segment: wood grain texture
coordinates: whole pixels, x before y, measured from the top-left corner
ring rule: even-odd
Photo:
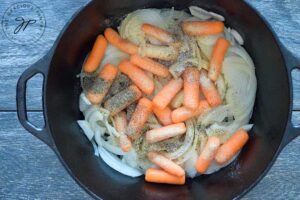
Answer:
[[[91,199],[75,182],[67,173],[52,150],[43,143],[26,131],[19,125],[16,114],[15,112],[0,112],[0,122],[6,121],[4,128],[2,125],[0,132],[0,185],[0,199],[6,200],[29,199],[55,199],[59,200],[72,199]],[[41,112],[36,113],[31,113],[31,119],[39,125],[42,123]]]
[[[92,199],[89,195],[84,192],[67,173],[62,166],[55,155],[47,146],[24,130],[19,124],[15,112],[0,112],[0,199],[8,200],[23,199],[55,199],[59,200],[72,199]],[[18,78],[24,70],[46,54],[51,47],[62,28],[75,11],[86,4],[89,0],[63,0],[65,1],[53,0],[50,2],[46,0],[31,0],[31,2],[40,7],[45,15],[47,26],[44,34],[40,40],[35,44],[28,46],[17,45],[8,40],[0,30],[0,111],[15,111],[15,86]],[[251,191],[243,199],[300,199],[300,181],[299,183],[300,172],[299,168],[300,162],[300,138],[297,138],[282,151],[274,165],[265,178]],[[268,0],[246,0],[253,6],[264,16],[278,35],[281,41],[296,57],[300,58],[300,28],[300,4],[299,0],[284,0],[280,1]],[[28,84],[28,106],[29,110],[41,110],[41,77],[37,77]],[[294,109],[300,111],[300,71],[296,70],[292,72],[294,84]],[[0,16],[11,5],[20,0],[3,0],[0,5]],[[41,126],[42,122],[40,112],[31,112],[29,117],[37,126]],[[294,125],[300,126],[300,112],[294,112],[292,119]]]

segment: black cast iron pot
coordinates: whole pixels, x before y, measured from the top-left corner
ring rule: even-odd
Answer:
[[[31,133],[51,147],[72,177],[90,194],[95,198],[110,199],[225,199],[239,198],[251,189],[266,174],[285,145],[300,134],[300,130],[295,128],[291,124],[292,97],[291,72],[299,63],[279,42],[266,23],[253,8],[242,1],[234,0],[134,0],[98,0],[90,3],[78,13],[66,27],[53,47],[47,55],[24,72],[20,78],[17,87],[17,106],[19,119],[22,125]],[[187,9],[191,5],[196,5],[215,12],[225,16],[227,25],[239,31],[245,39],[245,47],[255,62],[258,87],[254,112],[251,121],[255,124],[250,133],[251,138],[236,160],[227,167],[214,174],[187,180],[184,186],[163,185],[146,183],[143,177],[137,178],[130,178],[119,173],[110,168],[100,159],[94,156],[92,145],[82,133],[76,122],[82,116],[78,107],[78,101],[81,90],[79,79],[75,76],[80,73],[83,60],[91,48],[96,36],[108,26],[116,27],[120,21],[120,17],[137,9],[150,7],[163,8]],[[36,128],[28,122],[26,111],[26,81],[39,72],[44,76],[43,97],[43,103],[45,122],[45,127],[41,129]]]

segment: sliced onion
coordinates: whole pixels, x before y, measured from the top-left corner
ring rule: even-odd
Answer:
[[[127,152],[123,152],[121,148],[116,144],[115,145],[108,142],[104,140],[101,136],[101,134],[99,130],[97,132],[96,130],[95,137],[95,141],[97,142],[98,146],[102,146],[108,151],[116,155],[125,155],[126,153]]]
[[[109,46],[107,46],[103,60],[101,62],[99,69],[100,69],[106,64],[112,64],[116,66],[123,60],[127,58],[128,58],[128,54],[125,53],[121,51],[117,48],[110,44],[107,45]]]
[[[247,123],[251,116],[252,111],[255,99],[256,89],[257,85],[254,68],[248,65],[242,58],[237,56],[231,57],[226,57],[223,63],[223,70],[224,78],[228,86],[226,97],[226,101],[229,106],[232,113],[235,117],[235,119],[241,121],[242,125]]]
[[[80,94],[79,101],[79,109],[82,113],[83,112],[88,109],[91,105],[91,103],[83,92]]]
[[[240,46],[236,47],[237,46],[233,46],[229,48],[228,51],[234,53],[234,54],[239,56],[245,60],[245,61],[249,66],[254,68],[254,64],[251,58],[247,52],[244,48]]]
[[[176,160],[176,163],[180,165],[181,164],[185,162],[189,159],[190,159],[193,154],[194,151],[195,153],[195,150],[198,144],[199,139],[198,135],[199,137],[199,131],[195,130],[194,139],[193,138],[193,143],[189,149],[180,157]]]
[[[194,126],[192,121],[190,120],[186,122],[186,125],[187,129],[185,138],[182,146],[181,146],[175,151],[171,153],[167,153],[166,156],[167,157],[172,160],[175,159],[176,159],[181,156],[191,147],[194,137]]]
[[[132,177],[137,177],[142,175],[143,173],[140,171],[132,167],[131,167],[124,163],[118,158],[107,151],[102,147],[98,147],[98,149],[100,156],[105,163],[112,168],[122,174]]]
[[[225,21],[225,18],[223,16],[213,12],[209,12],[209,13],[212,17],[213,18],[220,21]]]
[[[195,167],[196,162],[198,158],[197,152],[196,151],[192,151],[191,154],[190,158],[185,162],[183,168],[184,166],[184,170],[185,170],[188,177],[193,178],[197,175],[197,171]]]
[[[201,125],[206,126],[213,123],[218,122],[222,122],[226,117],[231,115],[230,111],[229,110],[229,106],[227,105],[222,105],[211,109],[204,114],[199,117],[197,121],[198,124],[202,123],[201,124]]]
[[[94,150],[94,155],[98,157],[99,155],[98,148],[95,142],[96,141],[91,140],[92,145]]]
[[[225,18],[222,16],[213,12],[210,12],[203,9],[199,7],[195,6],[190,6],[189,9],[192,15],[200,19],[201,20],[215,19],[221,21],[225,21]]]
[[[137,155],[134,149],[132,148],[129,152],[124,155],[122,161],[129,165],[130,166],[134,168],[138,168],[139,167],[137,161],[138,163],[137,159]]]
[[[94,133],[90,126],[88,122],[84,120],[78,120],[77,122],[79,126],[80,126],[84,133],[90,141],[91,141],[94,136]]]
[[[222,75],[220,75],[217,80],[216,83],[217,89],[222,99],[224,99],[226,94],[226,85],[224,79]]]
[[[97,131],[96,130],[99,125],[96,123],[99,121],[103,121],[104,119],[103,120],[103,115],[98,111],[94,111],[96,112],[93,112],[89,118],[89,121],[88,121],[93,131]]]
[[[245,44],[244,43],[244,41],[242,37],[235,29],[231,29],[230,31],[235,40],[241,45]]]
[[[97,111],[98,107],[94,105],[88,108],[88,109],[83,112],[84,116],[85,116],[85,120],[88,121],[89,121],[92,114]]]
[[[241,127],[242,128],[247,131],[247,132],[251,130],[254,124],[247,124]]]

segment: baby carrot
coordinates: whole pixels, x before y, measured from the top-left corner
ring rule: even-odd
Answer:
[[[200,84],[199,82],[200,74],[199,70],[193,67],[190,67],[186,68],[183,74],[184,86],[184,106],[190,109],[195,109],[198,107],[200,99]]]
[[[201,70],[200,75],[200,85],[202,92],[210,106],[214,107],[222,104],[222,100],[220,95],[219,94],[217,89],[213,82],[208,78],[207,73],[205,70]]]
[[[162,170],[158,169],[156,169],[150,168],[146,170],[145,176],[145,180],[148,182],[159,183],[172,184],[179,185],[183,185],[185,182],[185,176],[182,176],[180,177],[172,175]]]
[[[141,98],[139,101],[137,106],[131,118],[127,128],[126,131],[126,135],[130,137],[130,138],[134,140],[138,138],[140,135],[140,133],[152,111],[152,102],[146,98]]]
[[[220,139],[214,136],[210,137],[209,137],[207,142],[196,163],[196,170],[200,173],[205,173],[209,166],[213,160],[216,153],[220,145]]]
[[[222,37],[217,40],[213,50],[212,56],[210,60],[209,68],[208,72],[208,76],[212,81],[216,81],[218,78],[218,77],[222,70],[222,64],[226,53],[230,45],[229,41],[228,41]]]
[[[131,142],[128,138],[125,133],[125,131],[127,127],[127,122],[126,113],[123,111],[120,112],[114,116],[114,125],[119,134],[120,134],[119,139],[119,144],[121,148],[124,152],[128,152],[131,148],[132,146]]]
[[[104,32],[105,37],[109,43],[110,43],[117,48],[126,53],[131,54],[135,54],[138,52],[138,48],[136,45],[125,39],[122,39],[118,33],[114,30],[111,28],[106,28]]]
[[[206,100],[201,100],[197,109],[196,110],[192,110],[185,107],[181,107],[176,109],[172,111],[171,118],[172,118],[172,122],[175,123],[183,122],[189,119],[199,115],[206,110],[210,108],[210,107]]]
[[[149,58],[143,57],[136,55],[132,55],[130,58],[130,62],[145,70],[150,72],[158,76],[164,77],[164,78],[168,76],[169,75],[169,71],[167,67]]]
[[[186,21],[182,23],[182,29],[184,32],[186,34],[190,36],[194,36],[209,35],[221,33],[224,31],[224,24],[223,22],[215,21]]]
[[[146,132],[146,140],[150,143],[154,143],[160,141],[176,136],[184,134],[186,131],[186,127],[184,123],[176,123],[178,124],[174,124],[158,128],[153,129]]]
[[[105,51],[107,47],[107,42],[103,35],[98,35],[98,36],[88,57],[85,63],[84,64],[84,72],[89,73],[93,73],[97,69],[100,64],[105,53]]]
[[[110,115],[113,116],[121,111],[137,100],[141,98],[142,94],[140,90],[134,85],[132,85],[127,88],[121,91],[112,97],[107,100],[104,104],[104,108],[110,111]]]
[[[170,81],[163,87],[161,91],[157,93],[155,97],[153,99],[153,103],[156,107],[160,109],[164,109],[171,101],[176,94],[180,91],[183,85],[183,81],[180,77],[179,79],[174,79]]]
[[[151,36],[160,41],[166,43],[170,43],[174,42],[174,37],[173,39],[172,34],[167,31],[160,28],[156,26],[149,24],[146,23],[142,25],[142,31],[146,33],[144,34]]]
[[[170,104],[172,108],[178,108],[183,104],[184,100],[184,92],[182,89],[181,91],[176,94],[176,95],[172,100]]]
[[[242,149],[242,148],[246,143],[248,141],[249,137],[247,133],[244,129],[240,129],[235,133],[220,147],[215,156],[215,160],[220,164],[223,164],[231,159],[238,151]]]
[[[162,109],[160,109],[155,106],[153,106],[153,111],[156,116],[160,122],[164,125],[168,125],[172,124],[172,120],[171,115],[172,111],[171,110],[168,106],[166,108]]]
[[[181,167],[171,160],[156,152],[149,152],[148,155],[148,159],[153,163],[164,170],[170,174],[181,177],[185,175],[185,171]]]
[[[117,75],[118,70],[114,65],[110,64],[106,64],[101,70],[99,73],[98,78],[95,80],[94,85],[91,90],[90,89],[87,93],[87,97],[93,105],[94,104],[100,104],[107,93]]]
[[[127,75],[143,92],[149,95],[154,91],[154,84],[153,80],[149,77],[147,75],[143,70],[139,68],[135,65],[130,62],[126,59],[127,60],[123,60],[119,65],[119,68],[121,72]]]
[[[139,55],[151,58],[159,59],[160,60],[171,61],[176,60],[179,54],[179,51],[177,47],[173,45],[167,46],[155,45],[147,44],[142,46],[141,46],[138,51]]]

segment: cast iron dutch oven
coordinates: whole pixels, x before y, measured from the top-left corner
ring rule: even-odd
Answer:
[[[135,0],[97,0],[90,3],[74,16],[47,55],[25,71],[20,77],[17,87],[17,105],[19,120],[25,128],[52,148],[72,177],[92,196],[99,199],[196,199],[231,199],[241,197],[253,187],[266,174],[285,145],[300,134],[300,130],[291,126],[292,97],[291,72],[299,63],[279,42],[275,35],[259,14],[243,1],[235,0]],[[163,185],[146,183],[143,177],[137,178],[130,178],[120,174],[109,167],[100,159],[94,155],[92,146],[75,121],[83,117],[78,108],[78,101],[81,90],[80,83],[76,75],[80,73],[83,60],[91,48],[96,36],[109,26],[116,27],[124,15],[137,9],[144,8],[165,8],[186,9],[192,5],[199,6],[225,16],[227,25],[239,31],[245,39],[245,47],[255,62],[258,87],[254,112],[251,120],[255,127],[250,132],[251,138],[235,162],[214,174],[187,180],[186,184],[182,186]],[[26,81],[39,72],[44,76],[43,95],[43,104],[45,123],[45,127],[38,129],[28,122],[26,111]]]

